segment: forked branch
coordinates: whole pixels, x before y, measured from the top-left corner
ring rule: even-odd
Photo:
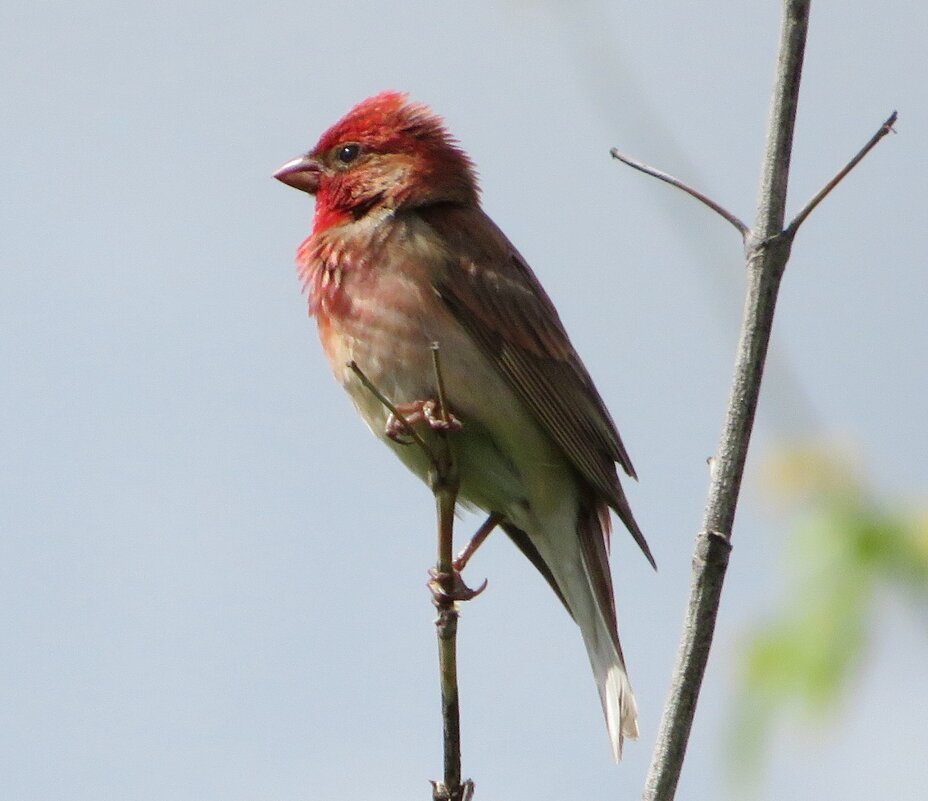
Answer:
[[[810,0],[785,0],[775,88],[773,93],[756,219],[751,229],[717,202],[668,174],[613,150],[613,157],[686,192],[719,214],[739,231],[745,243],[748,283],[734,374],[725,422],[710,473],[710,483],[703,524],[696,540],[690,596],[674,672],[643,795],[643,801],[670,801],[675,795],[713,635],[731,544],[733,523],[758,400],[779,287],[797,230],[822,200],[891,129],[897,117],[894,111],[867,144],[807,203],[788,226],[784,227],[789,167],[809,13]]]
[[[734,214],[704,193],[672,175],[623,153],[615,147],[610,150],[611,156],[634,169],[656,178],[687,193],[714,211],[735,227],[745,240],[752,230]],[[783,234],[792,239],[803,222],[819,204],[870,151],[883,137],[890,133],[895,133],[894,125],[898,117],[897,111],[893,111],[867,143],[861,149],[801,210],[784,230]]]

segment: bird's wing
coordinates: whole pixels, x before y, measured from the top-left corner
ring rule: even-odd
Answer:
[[[635,477],[634,469],[614,424],[589,375],[573,347],[553,305],[533,272],[501,231],[479,208],[448,205],[420,208],[416,211],[445,240],[450,258],[446,271],[438,276],[433,288],[454,316],[480,346],[597,495],[613,507],[653,566],[654,560],[626,500],[614,468],[618,462],[629,476]]]

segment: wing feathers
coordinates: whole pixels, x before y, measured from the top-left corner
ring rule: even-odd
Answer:
[[[416,211],[447,242],[448,252],[455,255],[433,285],[436,292],[456,318],[490,358],[588,484],[617,512],[653,566],[654,559],[633,517],[616,474],[615,463],[620,464],[628,475],[635,477],[635,471],[609,413],[569,339],[551,301],[526,263],[493,222],[479,208],[448,205],[420,208]]]

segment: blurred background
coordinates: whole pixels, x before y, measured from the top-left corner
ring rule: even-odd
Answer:
[[[441,765],[433,615],[424,580],[434,552],[432,498],[367,432],[329,374],[293,270],[293,252],[310,228],[312,201],[270,179],[275,167],[304,151],[355,102],[384,88],[405,89],[440,112],[480,168],[485,206],[538,272],[613,413],[642,480],[627,492],[660,566],[656,575],[621,531],[612,550],[622,637],[641,714],[642,737],[614,767],[581,638],[544,583],[504,537],[493,537],[467,569],[471,584],[489,577],[489,591],[463,609],[460,640],[465,774],[477,780],[477,799],[631,798],[639,795],[666,692],[688,591],[691,555],[727,396],[744,286],[741,242],[732,228],[688,197],[609,159],[613,146],[688,180],[751,222],[779,30],[779,3],[475,2],[464,4],[186,3],[8,3],[0,36],[2,209],[0,319],[0,797],[7,799],[427,799]],[[785,279],[715,644],[681,783],[680,798],[921,798],[928,780],[923,731],[928,705],[925,575],[926,423],[925,131],[927,122],[922,5],[898,1],[875,5],[819,3],[812,10],[788,206],[794,212],[899,108],[898,135],[886,138],[803,226]]]

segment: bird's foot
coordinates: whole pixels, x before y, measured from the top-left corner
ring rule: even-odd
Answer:
[[[432,430],[454,432],[461,430],[463,424],[452,414],[447,412],[445,416],[440,415],[438,402],[430,399],[413,401],[396,405],[395,407],[400,416],[391,412],[385,426],[385,433],[388,438],[401,445],[409,445],[414,441],[410,435],[409,426],[425,422]]]
[[[429,571],[429,580],[428,585],[436,605],[448,604],[449,602],[466,601],[472,600],[486,589],[488,581],[484,580],[478,588],[472,589],[466,585],[460,572],[452,567],[451,573],[443,573],[432,567]]]

